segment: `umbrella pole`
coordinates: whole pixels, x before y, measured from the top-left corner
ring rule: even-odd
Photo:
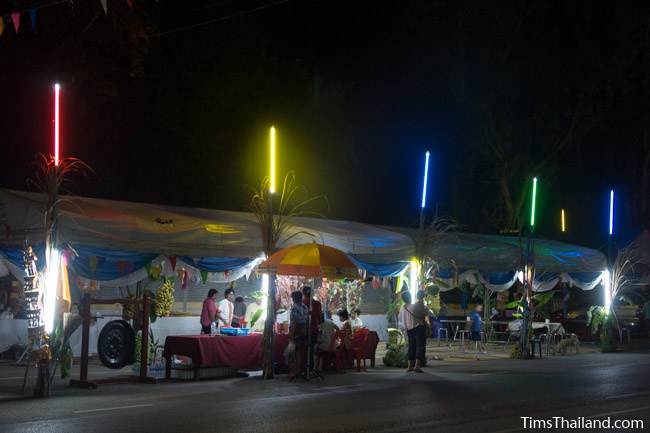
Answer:
[[[310,292],[309,300],[308,305],[307,328],[307,352],[306,369],[306,373],[305,377],[307,381],[314,379],[323,380],[323,376],[319,372],[314,369],[313,360],[313,351],[311,329],[311,319],[312,305],[313,295],[315,292],[315,278],[312,278],[311,284],[312,288]]]

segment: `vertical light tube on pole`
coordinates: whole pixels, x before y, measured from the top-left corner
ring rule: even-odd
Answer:
[[[48,334],[52,333],[54,329],[54,325],[56,308],[56,296],[59,279],[60,264],[61,257],[60,252],[56,249],[53,248],[47,252],[47,265],[45,279],[45,285],[43,295],[43,314],[42,318],[44,325],[45,332]]]
[[[606,311],[609,312],[611,307],[612,299],[612,287],[611,274],[609,270],[604,270],[601,275],[602,280],[601,280],[604,287],[604,302]]]
[[[269,134],[270,148],[270,168],[269,191],[271,193],[275,193],[276,189],[276,140],[275,127],[271,126]]]
[[[427,184],[428,182],[428,173],[429,165],[430,153],[428,150],[425,154],[425,164],[423,180],[422,197],[421,208],[424,209],[426,205]]]
[[[262,310],[262,314],[259,320],[265,320],[267,315],[267,306],[269,295],[269,275],[265,273],[266,274],[262,274],[262,279],[261,292],[263,293],[262,304],[261,306]]]
[[[563,209],[561,209],[561,230],[563,234],[566,230],[565,217],[565,210]]]
[[[536,205],[537,183],[537,177],[534,177],[533,180],[532,198],[531,205],[531,213],[530,226],[533,227],[535,226],[535,217]]]
[[[610,190],[610,197],[609,218],[609,235],[612,236],[613,234],[614,213],[614,189]]]
[[[60,86],[57,82],[54,86],[54,91],[55,95],[54,102],[54,156],[55,166],[59,166],[59,153],[60,143],[59,139],[60,133],[60,105],[59,101],[60,99]]]
[[[412,302],[415,302],[419,284],[419,272],[420,272],[418,260],[414,258],[411,260],[409,268],[409,290],[412,298]]]

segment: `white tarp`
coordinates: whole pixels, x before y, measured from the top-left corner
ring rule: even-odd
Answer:
[[[69,196],[64,198],[59,208],[59,238],[71,244],[158,254],[154,262],[167,269],[167,256],[180,256],[205,257],[257,258],[262,255],[262,243],[259,225],[252,213],[176,207]],[[450,270],[459,275],[456,279],[473,283],[482,282],[495,291],[505,290],[513,284],[520,269],[521,253],[525,240],[517,237],[466,233],[452,233],[438,238],[425,247],[447,274],[440,277],[453,280]],[[415,238],[418,234],[416,229],[376,226],[348,221],[311,218],[294,218],[289,234],[307,232],[312,235],[298,234],[281,246],[314,241],[339,249],[366,263],[386,265],[409,261],[415,254]],[[547,290],[556,277],[541,278],[542,275],[564,274],[556,278],[590,290],[599,282],[598,276],[584,277],[588,273],[599,273],[606,269],[606,258],[600,251],[549,240],[535,239],[534,246],[537,273],[540,277],[536,290]],[[18,191],[0,190],[0,244],[20,245],[25,235],[31,243],[43,242],[44,195]],[[145,269],[135,269],[122,283],[131,283],[146,276]],[[0,271],[15,271],[7,260],[0,260]],[[239,272],[243,276],[252,272],[249,266]],[[213,278],[226,278],[215,274]]]
[[[257,221],[252,213],[177,207],[77,197],[66,197],[59,207],[59,237],[72,244],[90,245],[116,249],[156,253],[166,255],[176,255],[247,258],[259,257],[262,253],[262,242]],[[288,235],[299,232],[309,232],[312,236],[302,234],[295,236],[283,246],[314,241],[328,245],[358,257],[362,260],[378,263],[388,263],[409,259],[414,253],[412,240],[406,235],[370,225],[353,222],[312,218],[294,218]],[[5,190],[0,190],[0,242],[20,244],[25,234],[31,242],[36,243],[44,237],[44,196],[40,194]]]

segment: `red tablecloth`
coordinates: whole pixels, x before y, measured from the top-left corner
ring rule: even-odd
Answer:
[[[217,336],[201,335],[179,336],[168,336],[165,341],[164,353],[166,357],[170,359],[172,355],[184,355],[192,358],[193,365],[210,366],[225,365],[240,369],[252,369],[261,368],[262,354],[262,333],[254,333],[247,336]],[[288,335],[276,335],[274,341],[276,362],[280,360],[288,342]]]
[[[168,336],[165,341],[164,349],[169,375],[172,355],[182,355],[190,357],[195,368],[215,366],[228,366],[240,369],[260,369],[262,362],[262,333],[254,333],[247,336],[224,336],[194,335]],[[288,334],[276,334],[274,340],[274,359],[280,370],[286,370],[285,360],[283,355],[288,342]],[[376,332],[370,331],[368,338],[365,359],[371,359],[373,366],[378,339]]]

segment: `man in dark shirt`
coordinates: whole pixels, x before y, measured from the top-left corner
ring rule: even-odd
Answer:
[[[312,298],[311,290],[311,286],[303,286],[302,290],[303,296],[303,303],[310,309],[309,338],[310,338],[309,342],[310,356],[306,359],[310,362],[310,366],[313,366],[314,348],[317,342],[319,325],[322,323],[322,306],[321,302]],[[310,301],[311,303],[311,309],[310,306]]]

